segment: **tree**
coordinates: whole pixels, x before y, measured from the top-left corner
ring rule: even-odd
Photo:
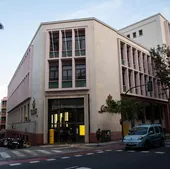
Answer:
[[[132,98],[122,98],[122,99],[117,101],[113,100],[111,95],[109,95],[106,100],[107,107],[106,105],[105,110],[110,113],[120,113],[122,116],[122,120],[127,119],[125,120],[131,121],[131,125],[133,128],[135,124],[135,120],[138,120],[139,114],[142,110],[142,113],[145,106],[141,101],[136,100]]]
[[[4,29],[3,25],[0,23],[0,30]]]
[[[159,44],[157,47],[158,48],[153,48],[150,50],[150,54],[153,61],[153,68],[157,78],[158,78],[158,83],[161,83],[163,87],[162,92],[164,92],[166,95],[168,102],[168,113],[170,110],[170,48],[165,45],[160,46]]]

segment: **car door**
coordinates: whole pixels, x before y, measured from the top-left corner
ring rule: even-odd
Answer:
[[[148,139],[151,145],[154,145],[155,143],[155,131],[153,127],[150,127],[148,133]]]
[[[155,130],[155,145],[159,145],[161,140],[161,135],[159,129],[159,127],[158,126],[154,126]]]

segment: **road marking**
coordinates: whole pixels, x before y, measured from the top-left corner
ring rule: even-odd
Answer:
[[[99,153],[105,153],[102,151],[98,151],[100,152],[96,152]]]
[[[132,153],[136,151],[133,150],[128,150],[130,151],[126,151]]]
[[[104,151],[110,152],[113,150],[106,150]]]
[[[35,163],[39,163],[41,161],[31,161],[28,163],[34,164]]]
[[[80,167],[78,168],[75,169],[90,169],[92,168],[82,167]]]
[[[57,159],[46,159],[46,161],[55,161]]]
[[[71,157],[69,157],[60,157],[63,159],[67,159]]]
[[[38,154],[32,150],[30,150],[24,149],[26,150],[21,150],[27,153],[32,155],[33,156],[37,156]]]
[[[55,148],[56,147],[50,149],[58,149],[60,150],[63,149],[61,150],[66,149],[70,149],[70,147],[65,147]]]
[[[0,156],[3,158],[11,158],[11,156],[5,152],[0,152]]]
[[[53,147],[53,145],[44,145],[40,146],[40,147],[44,148]]]
[[[44,154],[51,154],[51,152],[44,150],[35,150]]]
[[[139,151],[142,153],[149,153],[149,151]]]
[[[11,152],[20,157],[25,157],[25,155],[18,151],[11,151]]]
[[[165,152],[154,152],[157,154],[165,154]]]
[[[93,155],[95,153],[88,153],[85,155]]]
[[[115,150],[118,152],[122,152],[124,150]]]
[[[97,151],[102,151],[100,150],[94,150]]]
[[[73,167],[64,168],[67,169],[73,169],[79,167],[77,166],[71,166]]]
[[[20,163],[15,163],[11,164],[8,165],[12,166],[17,166],[22,164]]]
[[[73,157],[81,157],[83,155],[76,155]]]
[[[50,150],[56,153],[61,153],[63,151],[57,150]]]

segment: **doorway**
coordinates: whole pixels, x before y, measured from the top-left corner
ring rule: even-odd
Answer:
[[[70,99],[49,99],[48,102],[49,107],[48,108],[48,132],[50,128],[51,129],[54,129],[54,141],[57,142],[84,142],[85,136],[80,135],[80,126],[84,125],[84,99],[82,98],[76,98],[72,99],[68,98]]]

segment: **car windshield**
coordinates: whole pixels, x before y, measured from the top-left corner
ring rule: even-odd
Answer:
[[[136,127],[132,128],[129,132],[128,135],[145,135],[147,133],[147,129],[149,128],[146,127]]]

